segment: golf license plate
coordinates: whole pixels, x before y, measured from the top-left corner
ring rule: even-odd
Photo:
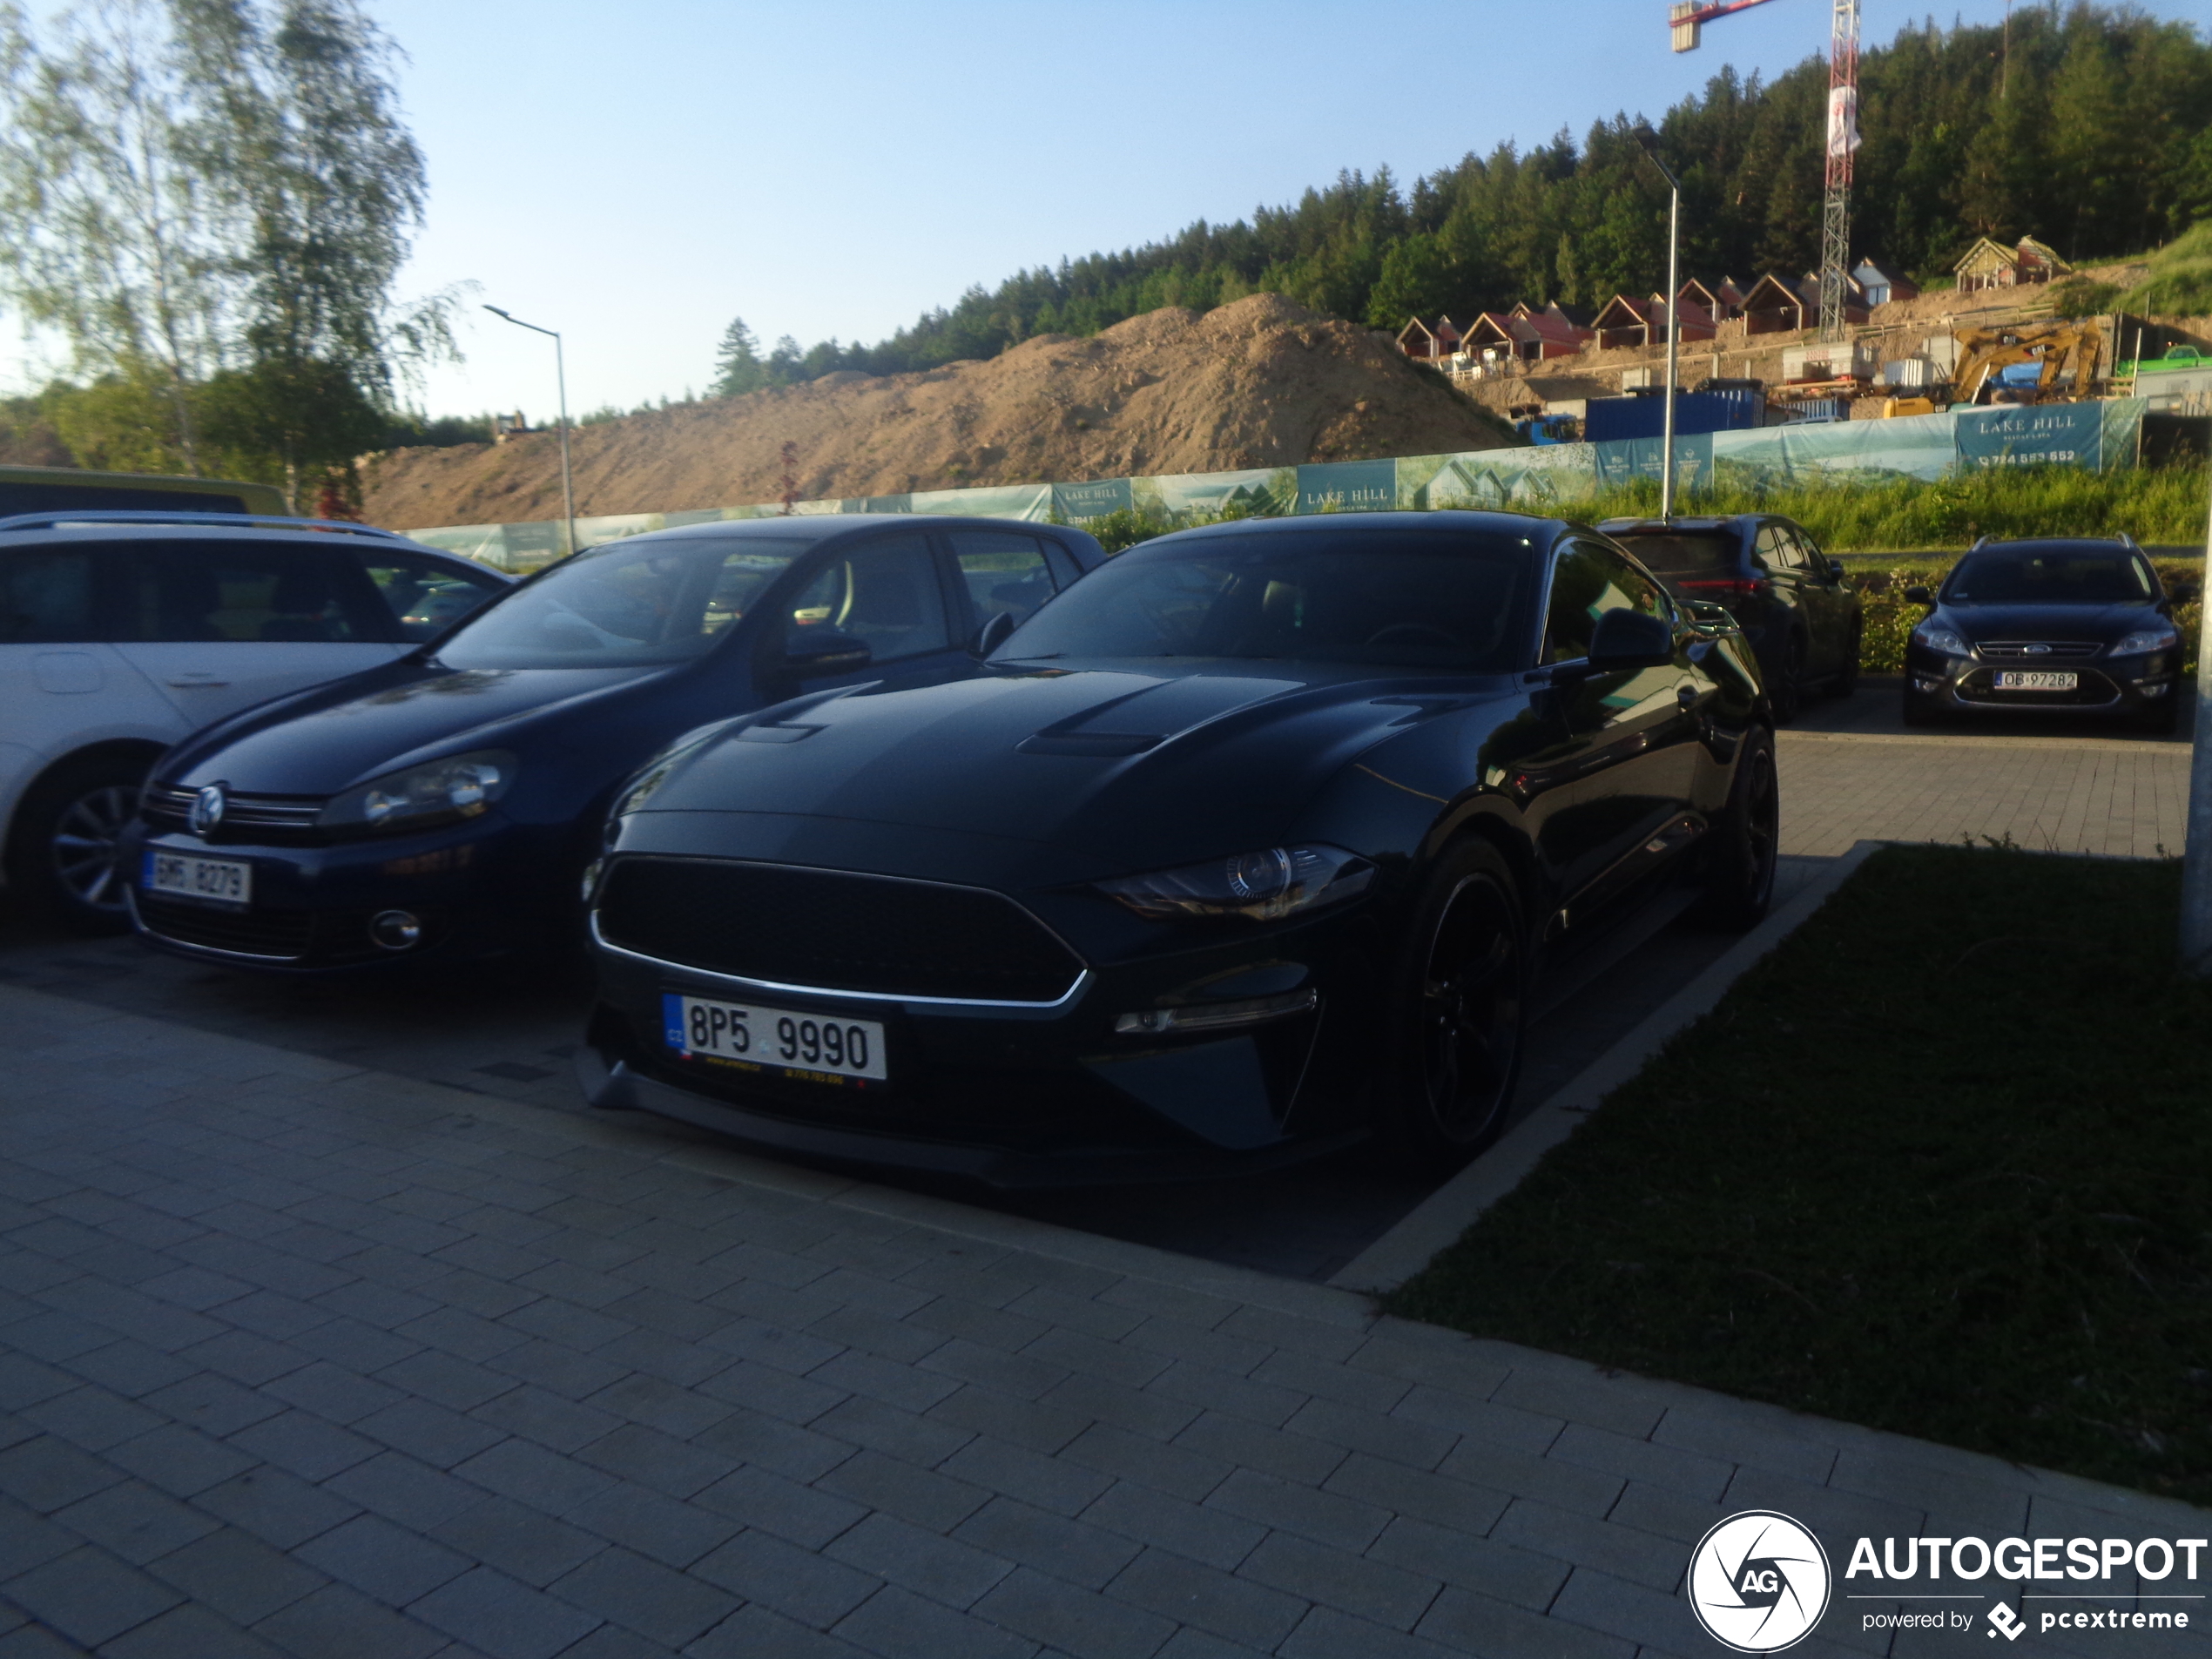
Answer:
[[[2000,691],[2064,691],[2076,690],[2079,681],[2078,673],[2071,671],[2000,671],[1994,676],[1995,688]]]
[[[880,1022],[803,1013],[757,1004],[739,1004],[664,993],[663,1001],[665,1045],[680,1055],[809,1081],[839,1083],[887,1082],[883,1027]]]
[[[245,861],[203,858],[149,849],[145,855],[143,882],[144,890],[217,903],[242,906],[251,903],[253,867]]]

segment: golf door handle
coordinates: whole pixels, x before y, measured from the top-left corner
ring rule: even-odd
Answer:
[[[1701,700],[1702,693],[1700,689],[1695,683],[1686,682],[1678,685],[1676,694],[1678,703],[1686,709],[1694,707]]]
[[[168,678],[165,683],[172,688],[185,689],[206,688],[212,689],[226,687],[229,683],[226,679],[210,673],[187,672]]]

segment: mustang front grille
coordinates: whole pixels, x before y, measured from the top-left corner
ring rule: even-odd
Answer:
[[[886,995],[1048,1003],[1062,999],[1083,971],[1083,963],[1052,933],[1011,899],[988,890],[814,868],[717,860],[632,855],[617,860],[608,873],[597,914],[600,934],[610,945],[670,962],[772,983]]]

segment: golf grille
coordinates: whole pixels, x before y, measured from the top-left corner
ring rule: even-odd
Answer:
[[[139,894],[136,900],[139,916],[149,933],[182,944],[267,960],[298,961],[308,954],[314,932],[313,913],[297,910],[232,910],[170,899],[156,894]]]
[[[609,873],[597,913],[598,931],[610,945],[663,961],[773,983],[891,995],[1049,1003],[1066,994],[1082,970],[1082,962],[1041,923],[1009,899],[995,892],[843,872],[725,860],[635,856],[618,860]]]

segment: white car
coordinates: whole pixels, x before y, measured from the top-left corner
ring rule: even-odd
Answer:
[[[187,734],[253,705],[374,667],[415,648],[509,585],[512,578],[486,566],[367,526],[247,515],[88,511],[22,515],[0,520],[0,842],[10,901],[89,930],[118,931],[129,925],[114,850],[152,761]]]

